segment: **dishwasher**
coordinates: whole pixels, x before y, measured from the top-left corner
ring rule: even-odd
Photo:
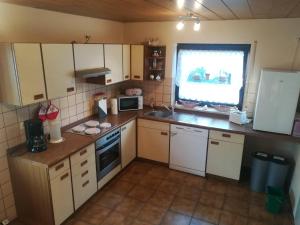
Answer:
[[[208,130],[204,129],[185,126],[177,125],[171,125],[170,151],[170,163],[169,167],[172,169],[178,170],[201,176],[205,176],[207,149],[208,134]]]

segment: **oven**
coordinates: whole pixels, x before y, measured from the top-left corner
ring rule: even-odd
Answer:
[[[101,179],[116,167],[121,164],[120,145],[121,145],[120,138],[120,129],[115,129],[107,134],[96,141],[96,159],[97,177],[97,181],[101,180]]]

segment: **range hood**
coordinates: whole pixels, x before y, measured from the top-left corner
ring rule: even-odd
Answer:
[[[110,69],[105,67],[100,67],[102,68],[87,69],[74,71],[76,72],[76,76],[78,76],[82,78],[95,78],[103,76],[110,74],[111,74],[111,70]]]

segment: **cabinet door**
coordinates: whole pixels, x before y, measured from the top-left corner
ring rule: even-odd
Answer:
[[[65,96],[69,93],[75,93],[75,85],[74,66],[72,46],[71,44],[42,44],[42,52],[44,65],[45,77],[47,89],[47,93],[48,99],[52,99],[60,97]]]
[[[74,212],[72,191],[71,178],[70,170],[69,169],[54,179],[50,181],[51,186],[52,200],[54,215],[55,225],[59,225],[60,224],[65,220]]]
[[[208,151],[207,166],[207,173],[216,175],[233,179],[239,180],[240,176],[240,172],[242,160],[243,148],[243,144],[234,143],[221,141],[212,139],[209,139]]]
[[[129,80],[130,78],[130,45],[123,45],[123,80]]]
[[[122,166],[123,168],[127,166],[136,156],[136,121],[134,120],[124,125],[121,129],[121,140]]]
[[[78,70],[91,69],[104,67],[104,57],[103,44],[74,44],[73,48],[74,48],[75,69],[76,70]]]
[[[110,69],[111,71],[111,75],[107,75],[106,78],[106,84],[110,84],[119,82],[123,80],[122,63],[122,45],[118,44],[105,44],[104,46],[105,66],[105,67]]]
[[[169,131],[149,128],[143,127],[138,127],[138,155],[139,157],[148,159],[165,163],[169,163]]]
[[[13,44],[18,75],[21,95],[22,103],[24,105],[32,104],[38,102],[46,100],[45,84],[44,80],[43,67],[41,53],[40,44],[35,43],[31,44],[16,43]]]
[[[131,45],[131,79],[134,80],[143,80],[144,68],[144,46],[142,45]]]

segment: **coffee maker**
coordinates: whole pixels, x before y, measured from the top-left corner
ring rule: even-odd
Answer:
[[[32,119],[24,122],[25,131],[26,135],[26,142],[28,151],[33,152],[41,152],[47,150],[47,145],[46,140],[43,129],[43,124],[41,120],[37,119]]]

